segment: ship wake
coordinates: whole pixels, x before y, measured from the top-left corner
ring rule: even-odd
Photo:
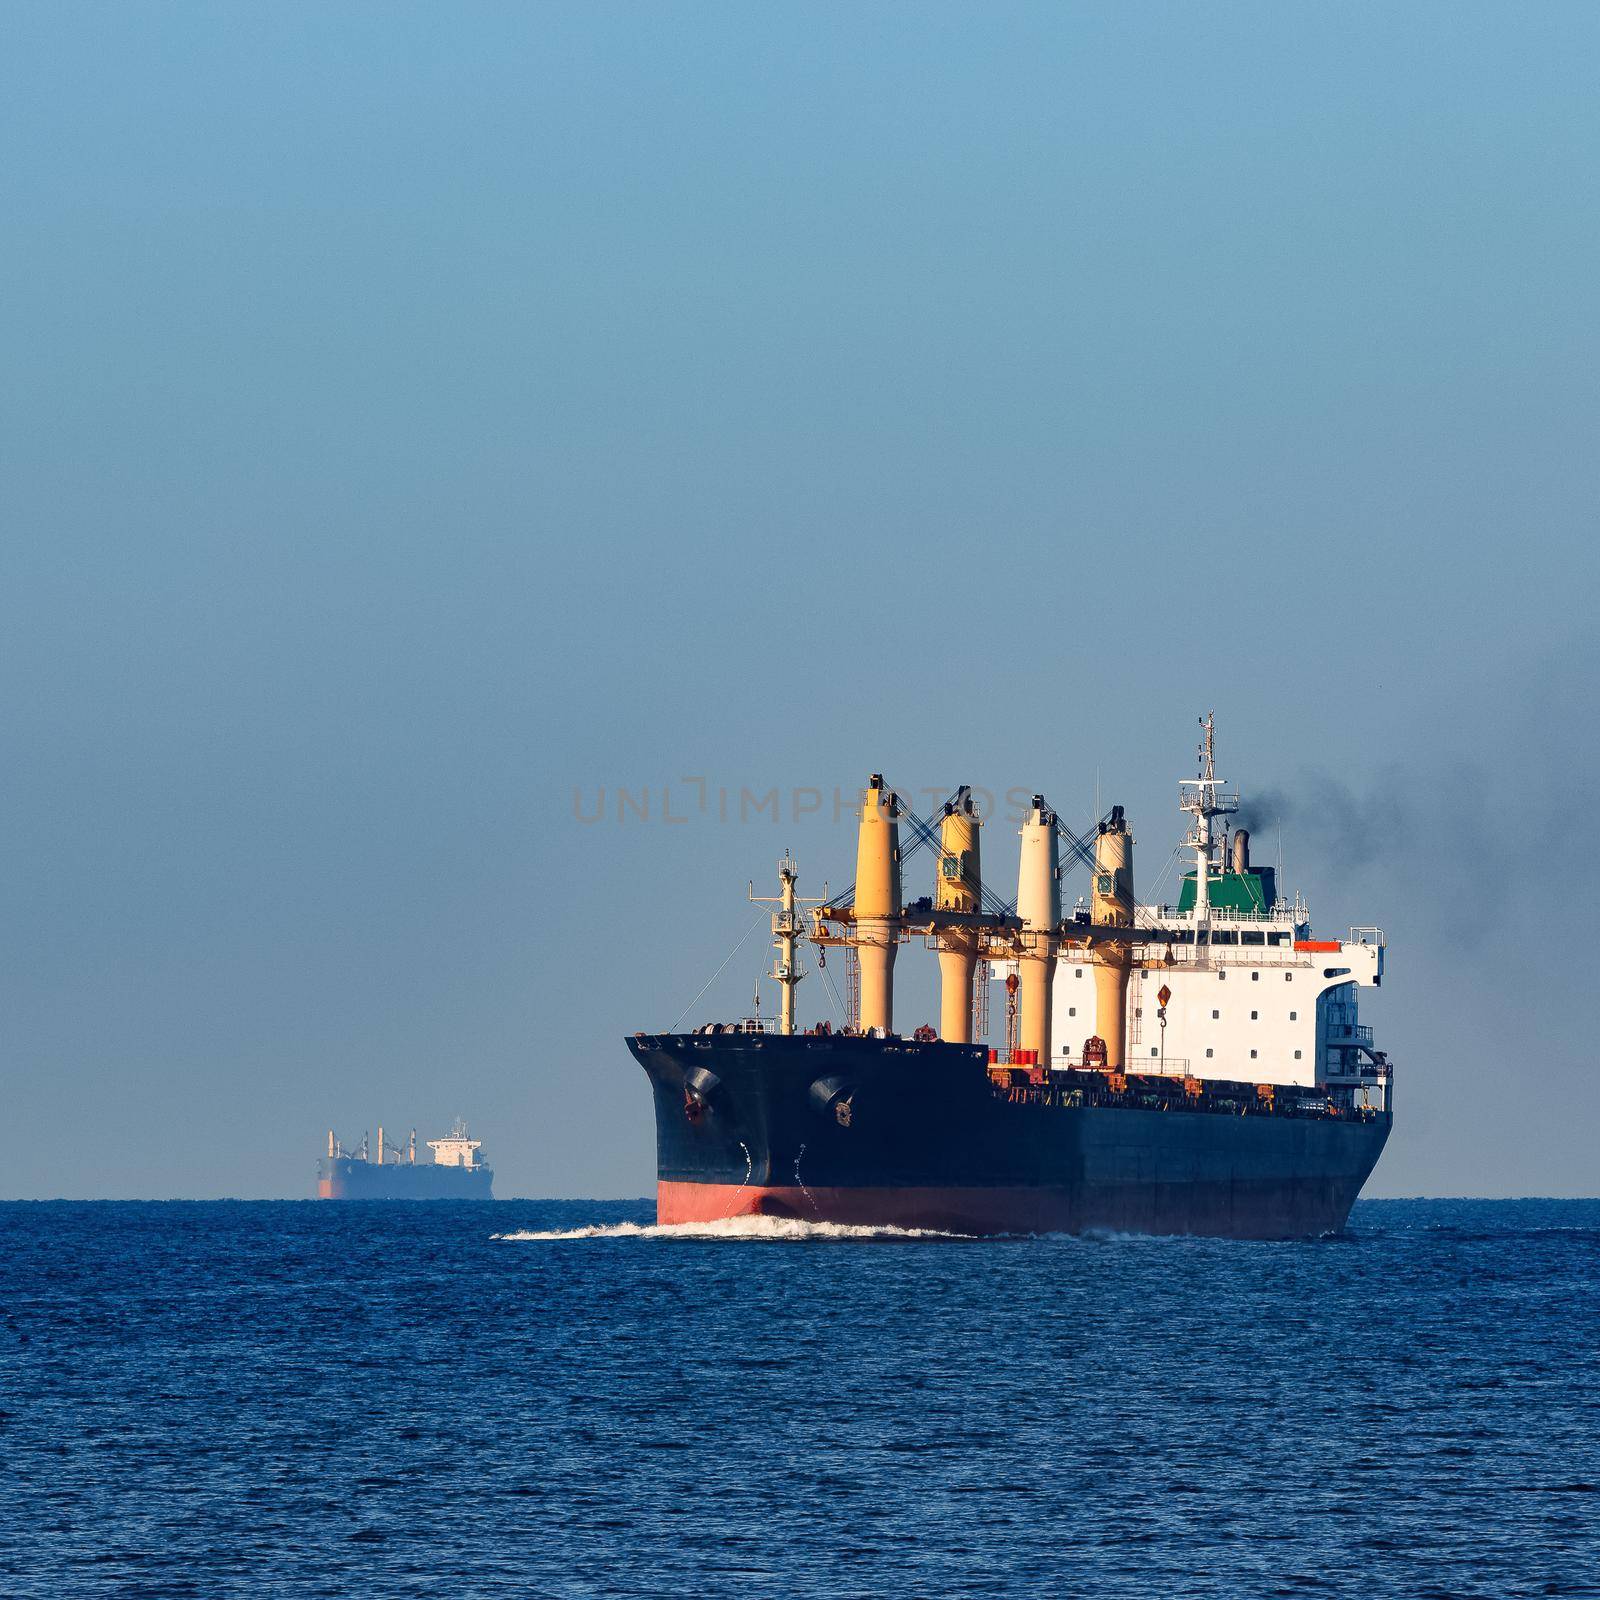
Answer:
[[[750,1215],[708,1221],[662,1225],[632,1223],[596,1224],[563,1229],[516,1231],[492,1236],[501,1242],[565,1242],[596,1239],[705,1240],[772,1242],[962,1240],[969,1236],[932,1229],[848,1224],[792,1218]]]

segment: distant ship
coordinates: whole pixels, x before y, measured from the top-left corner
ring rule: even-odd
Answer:
[[[492,1200],[493,1171],[481,1154],[481,1141],[469,1138],[466,1124],[458,1119],[447,1137],[426,1141],[433,1154],[432,1161],[417,1162],[415,1129],[404,1146],[386,1146],[382,1125],[378,1130],[376,1159],[370,1159],[368,1139],[364,1134],[359,1150],[347,1152],[333,1130],[328,1131],[327,1155],[319,1163],[317,1198],[341,1200]]]
[[[1357,926],[1343,939],[1314,938],[1304,903],[1282,898],[1274,869],[1251,864],[1247,831],[1225,829],[1240,801],[1215,774],[1212,719],[1204,719],[1198,776],[1179,783],[1179,806],[1193,821],[1182,846],[1192,862],[1173,905],[1135,902],[1131,833],[1120,805],[1080,839],[1038,794],[1023,814],[1017,899],[1002,902],[979,874],[979,815],[966,787],[925,820],[876,775],[860,810],[854,885],[822,903],[798,900],[794,862],[784,859],[773,929],[780,1016],[704,1025],[689,1033],[637,1033],[627,1044],[650,1079],[656,1108],[659,1222],[696,1222],[751,1214],[975,1233],[1106,1230],[1279,1239],[1338,1231],[1383,1149],[1392,1125],[1392,1065],[1357,1016],[1357,988],[1381,985],[1387,949],[1381,929]],[[936,951],[941,975],[940,1026],[894,1031],[892,970],[899,945],[914,939]],[[794,1002],[801,939],[844,956],[843,1024],[797,1028]],[[934,895],[903,903],[902,860],[925,846],[933,860]],[[1071,864],[1089,870],[1090,900],[1063,916],[1060,879]],[[1004,1048],[985,1046],[991,978],[1004,981]]]

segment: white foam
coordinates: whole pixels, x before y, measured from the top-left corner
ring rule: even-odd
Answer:
[[[702,1222],[666,1225],[633,1223],[597,1224],[558,1230],[525,1230],[491,1236],[503,1242],[562,1242],[595,1239],[666,1239],[799,1242],[838,1240],[884,1240],[959,1239],[962,1235],[930,1229],[866,1225],[852,1225],[800,1219],[750,1215]]]

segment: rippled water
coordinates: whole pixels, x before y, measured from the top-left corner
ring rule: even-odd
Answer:
[[[0,1593],[21,1596],[264,1596],[1471,1595],[1600,1594],[1600,1202],[1375,1202],[1359,1205],[1346,1238],[1301,1244],[1066,1238],[970,1242],[775,1223],[658,1230],[648,1204],[502,1202],[491,1206],[260,1204],[0,1205]]]

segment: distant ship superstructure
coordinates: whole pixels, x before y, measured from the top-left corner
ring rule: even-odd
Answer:
[[[658,1219],[668,1223],[756,1213],[982,1232],[1099,1228],[1277,1238],[1339,1229],[1390,1133],[1392,1067],[1357,1018],[1357,987],[1381,984],[1386,943],[1376,927],[1352,928],[1349,939],[1314,940],[1304,904],[1281,899],[1274,870],[1251,865],[1247,831],[1226,832],[1239,800],[1215,774],[1213,723],[1205,718],[1198,776],[1179,784],[1193,864],[1173,905],[1138,905],[1133,894],[1133,840],[1120,805],[1080,839],[1037,794],[1022,820],[1017,900],[1004,904],[981,881],[978,820],[968,788],[957,790],[937,822],[922,820],[876,775],[862,798],[853,888],[813,906],[805,933],[793,862],[781,863],[773,973],[784,996],[777,1028],[761,1017],[628,1041],[654,1086],[658,1151]],[[941,1027],[893,1032],[893,977],[898,945],[917,936],[939,953]],[[799,938],[845,955],[845,1025],[795,1031]],[[936,857],[934,895],[903,903],[902,859],[926,845]],[[1066,917],[1059,902],[1063,851],[1091,872],[1091,896]],[[993,977],[1004,994],[1005,1048],[983,1047]]]
[[[417,1135],[413,1128],[406,1143],[397,1147],[386,1144],[383,1127],[379,1125],[375,1160],[365,1134],[357,1151],[347,1151],[332,1129],[328,1134],[327,1154],[319,1164],[318,1197],[325,1199],[492,1200],[493,1171],[481,1154],[481,1141],[470,1139],[466,1125],[458,1119],[448,1136],[426,1142],[433,1155],[432,1161],[417,1161]]]

